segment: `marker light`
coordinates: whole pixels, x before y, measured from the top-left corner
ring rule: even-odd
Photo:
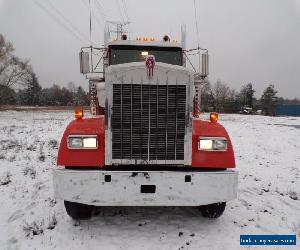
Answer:
[[[166,34],[163,38],[163,41],[166,42],[170,42],[170,37],[167,35]]]
[[[78,119],[82,119],[84,117],[84,113],[82,108],[76,108],[75,111],[75,118]]]
[[[218,120],[218,113],[214,112],[210,113],[210,120],[212,123],[216,123]]]
[[[178,42],[175,38],[173,41],[173,43],[177,43]]]
[[[201,137],[198,143],[198,150],[207,151],[226,151],[227,149],[227,139],[223,137],[214,137],[216,138],[210,137],[203,137],[202,139]]]
[[[148,41],[148,39],[149,38],[145,37],[144,36],[143,41]]]
[[[148,54],[148,51],[142,51],[141,54],[143,56],[148,56],[149,52]]]
[[[152,41],[155,41],[155,38],[153,37],[152,36],[150,40]]]
[[[136,39],[137,41],[141,41],[141,37],[137,37]]]

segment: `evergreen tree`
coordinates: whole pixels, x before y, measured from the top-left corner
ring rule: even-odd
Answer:
[[[75,105],[78,106],[85,106],[89,105],[89,97],[87,93],[85,92],[81,86],[80,85],[77,89],[75,97]]]
[[[35,73],[32,72],[31,74],[32,78],[31,79],[28,83],[28,86],[25,91],[26,95],[28,99],[27,103],[29,104],[27,105],[39,105],[40,101],[40,96],[42,88],[40,85],[36,76]]]
[[[0,105],[12,105],[16,104],[16,95],[15,91],[11,88],[7,86],[3,85],[0,84]]]
[[[75,105],[82,106],[89,105],[89,100],[88,96],[85,92],[82,87],[77,88],[74,94],[69,88],[62,87],[64,88],[61,88],[58,84],[54,84],[51,88],[48,88],[42,89],[41,94],[41,104],[43,105],[58,106],[70,106]]]
[[[253,88],[252,83],[248,83],[248,84],[243,86],[241,91],[240,92],[240,96],[239,96],[241,103],[242,106],[248,106],[252,108],[253,108],[253,102],[255,90]]]
[[[41,87],[35,74],[36,73],[30,72],[30,76],[32,76],[27,80],[26,85],[27,87],[23,90],[19,92],[19,103],[23,105],[27,105],[32,106],[40,105],[40,100],[42,87]]]
[[[40,97],[40,104],[43,106],[51,106],[55,105],[55,101],[53,97],[52,90],[51,88],[45,88],[43,89],[42,89]]]
[[[62,100],[63,105],[70,106],[72,106],[74,102],[73,98],[74,99],[73,93],[69,90],[63,87],[61,90],[61,94]]]
[[[262,95],[261,100],[262,110],[265,115],[269,115],[273,116],[275,115],[275,111],[276,105],[278,102],[278,97],[276,96],[277,92],[275,89],[273,84],[270,84],[264,91]]]

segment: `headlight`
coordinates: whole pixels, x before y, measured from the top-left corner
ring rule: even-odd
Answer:
[[[81,136],[73,135],[68,137],[68,148],[71,149],[97,149],[98,147],[98,143],[97,136]]]
[[[226,151],[227,149],[227,139],[222,137],[218,137],[214,138],[210,137],[206,137],[204,138],[200,138],[199,142],[198,143],[198,150],[209,151]]]
[[[83,146],[83,138],[79,137],[69,137],[68,142],[69,149],[70,148],[82,148]]]

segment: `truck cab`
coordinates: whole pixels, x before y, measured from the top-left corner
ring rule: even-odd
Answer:
[[[199,91],[197,87],[201,78],[186,66],[183,46],[175,40],[171,41],[167,35],[160,42],[152,38],[140,38],[129,40],[123,36],[108,43],[104,50],[103,76],[90,80],[90,88],[94,94],[90,100],[95,112],[91,118],[84,118],[79,110],[77,118],[68,125],[62,138],[58,154],[57,165],[53,172],[55,197],[64,200],[67,213],[73,218],[90,218],[94,206],[198,206],[203,216],[214,218],[218,217],[223,213],[227,201],[234,199],[237,193],[237,176],[232,143],[224,127],[217,122],[217,114],[211,114],[210,121],[201,120],[195,111],[199,109]],[[90,64],[90,53],[81,51],[81,73],[88,73],[86,63]],[[99,108],[104,111],[97,114]]]
[[[135,62],[145,62],[145,58],[150,55],[154,55],[156,62],[159,62],[174,65],[183,66],[183,51],[180,45],[176,42],[169,42],[171,41],[161,42],[154,41],[148,40],[135,40],[131,41],[123,40],[119,40],[113,41],[108,44],[109,54],[109,65],[114,65]]]

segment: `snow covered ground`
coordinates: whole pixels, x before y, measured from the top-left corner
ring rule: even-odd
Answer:
[[[233,141],[238,169],[240,171],[238,200],[229,202],[223,216],[216,220],[203,219],[197,209],[191,208],[100,208],[90,221],[72,221],[65,212],[62,201],[54,201],[53,196],[51,170],[55,165],[58,144],[65,127],[73,117],[72,112],[28,112],[5,111],[0,114],[0,249],[158,249],[239,249],[239,234],[297,234],[298,246],[291,249],[299,248],[300,240],[300,118],[229,115],[220,115],[220,121],[227,129]]]

